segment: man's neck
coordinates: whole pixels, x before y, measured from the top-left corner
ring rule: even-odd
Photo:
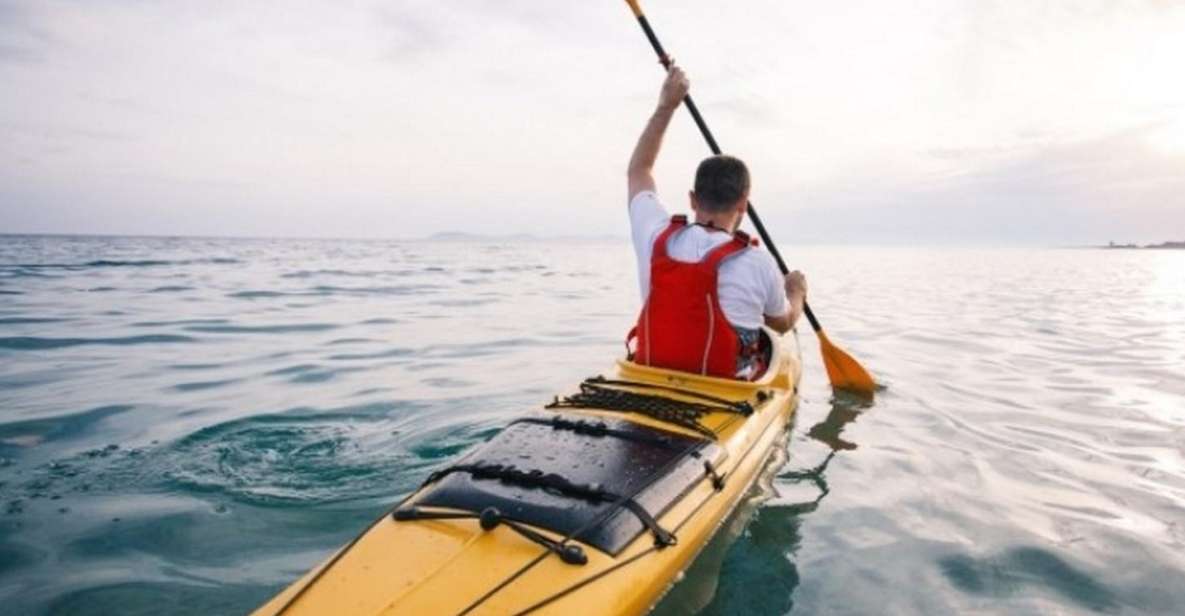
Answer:
[[[726,231],[731,233],[735,224],[735,216],[728,214],[712,214],[701,212],[696,212],[695,221],[696,224],[707,226]]]

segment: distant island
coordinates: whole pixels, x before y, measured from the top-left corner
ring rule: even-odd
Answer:
[[[431,241],[466,242],[509,241],[527,241],[535,239],[531,234],[526,234],[490,235],[451,231],[433,233],[425,239]]]
[[[1150,244],[1142,246],[1133,243],[1123,244],[1118,244],[1112,241],[1107,245],[1098,248],[1111,249],[1176,249],[1185,250],[1185,241],[1168,241],[1157,244]]]

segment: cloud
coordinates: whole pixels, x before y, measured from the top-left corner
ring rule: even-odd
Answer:
[[[384,58],[399,64],[420,61],[426,55],[438,52],[447,47],[450,40],[442,24],[412,11],[398,10],[384,4],[375,10],[379,22],[389,35],[391,50]]]
[[[51,37],[31,8],[21,3],[4,0],[0,2],[0,63],[31,64],[40,62],[44,59],[46,51],[53,41]]]
[[[814,242],[853,241],[966,243],[1004,242],[1069,244],[1102,243],[1111,240],[1150,242],[1176,238],[1166,236],[1185,228],[1185,154],[1160,153],[1147,142],[1161,124],[1149,124],[1087,140],[1033,148],[1020,155],[1017,150],[961,150],[943,158],[961,163],[954,171],[932,177],[916,177],[911,180],[877,174],[875,170],[852,170],[856,180],[847,185],[825,184],[781,195],[780,202],[795,204],[792,217],[783,213],[782,226],[797,230],[788,239]]]
[[[0,230],[281,235],[397,235],[454,229],[510,233],[527,223],[537,233],[622,233],[622,168],[653,104],[662,74],[624,3],[455,0],[341,3],[313,0],[288,3],[0,2]],[[721,145],[749,161],[763,214],[796,239],[863,241],[1060,241],[1078,233],[1083,241],[1112,229],[1138,240],[1172,222],[1184,137],[1185,81],[1172,79],[1185,52],[1185,7],[1168,3],[1109,4],[1106,11],[1079,11],[1080,2],[1002,3],[932,0],[909,6],[873,3],[858,10],[803,1],[755,0],[740,12],[708,0],[649,6],[658,34],[690,73],[695,97]],[[706,145],[682,111],[671,125],[658,166],[659,188],[677,207]]]

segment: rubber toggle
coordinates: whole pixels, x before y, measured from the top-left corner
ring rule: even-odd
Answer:
[[[396,509],[392,514],[393,519],[397,521],[409,521],[418,519],[420,515],[420,511],[418,507],[413,506],[405,509]]]
[[[677,537],[672,533],[660,528],[654,531],[655,537],[655,546],[660,549],[671,546],[677,545],[678,541]]]
[[[480,526],[484,531],[488,531],[492,530],[502,522],[502,514],[496,507],[487,507],[480,512],[479,519]]]
[[[568,564],[577,565],[584,565],[589,561],[584,551],[579,545],[570,544],[566,544],[559,548],[558,553],[562,561]]]
[[[705,470],[705,474],[709,477],[712,486],[715,491],[721,491],[725,486],[724,477],[717,473],[717,472],[709,460],[704,460],[703,465]]]

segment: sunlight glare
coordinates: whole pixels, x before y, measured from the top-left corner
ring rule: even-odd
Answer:
[[[1180,155],[1185,156],[1185,113],[1160,126],[1149,135],[1148,140],[1150,145],[1162,152],[1169,155]]]

